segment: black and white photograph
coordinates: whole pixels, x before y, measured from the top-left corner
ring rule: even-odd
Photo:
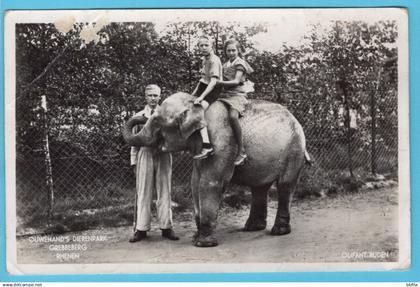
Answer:
[[[318,271],[356,271],[403,270],[410,267],[410,203],[408,85],[408,13],[398,8],[287,9],[188,9],[8,11],[5,18],[5,140],[7,267],[11,274],[99,274]]]

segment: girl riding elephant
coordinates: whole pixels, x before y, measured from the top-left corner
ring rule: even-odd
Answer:
[[[224,51],[229,60],[223,64],[223,80],[216,83],[224,88],[218,100],[223,102],[229,109],[229,119],[236,140],[238,145],[238,152],[233,165],[243,165],[247,157],[247,155],[243,143],[242,130],[239,121],[239,117],[242,117],[247,103],[246,94],[254,91],[253,83],[246,78],[254,71],[249,64],[240,57],[240,45],[238,41],[234,39],[229,39],[224,46]]]

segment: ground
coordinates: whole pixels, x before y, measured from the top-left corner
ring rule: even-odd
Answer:
[[[195,229],[191,212],[185,212],[174,217],[174,228],[181,239],[177,242],[164,240],[157,228],[152,229],[147,240],[129,244],[128,239],[133,234],[130,226],[66,233],[56,237],[42,237],[32,236],[17,238],[18,263],[54,263],[58,262],[73,263],[198,263],[206,262],[222,263],[264,262],[268,263],[289,262],[358,262],[398,261],[398,207],[397,186],[373,190],[368,190],[357,193],[297,201],[293,203],[291,216],[292,232],[284,236],[271,236],[269,232],[273,224],[276,210],[276,201],[270,201],[268,212],[268,225],[266,230],[254,232],[245,232],[241,231],[248,216],[249,208],[236,209],[223,208],[219,217],[216,235],[219,241],[219,246],[211,248],[197,248],[192,245],[191,239]],[[39,242],[47,240],[70,240],[66,243],[52,242]],[[86,249],[80,251],[56,250],[61,249]],[[103,237],[87,237],[93,235]]]

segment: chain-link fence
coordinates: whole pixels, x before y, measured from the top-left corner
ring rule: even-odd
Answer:
[[[343,84],[334,98],[323,99],[321,94],[308,95],[308,91],[294,91],[280,94],[282,101],[302,124],[307,138],[307,149],[313,158],[314,166],[305,168],[297,191],[297,195],[338,192],[343,186],[359,182],[377,172],[386,176],[396,176],[398,160],[398,95],[396,89],[351,90]],[[45,226],[50,218],[58,221],[70,218],[74,221],[77,216],[82,216],[99,214],[101,210],[107,210],[111,213],[120,212],[115,208],[124,207],[129,223],[135,196],[135,178],[129,162],[129,147],[123,143],[118,152],[103,148],[96,153],[89,153],[82,143],[55,137],[49,144],[49,155],[51,159],[52,186],[49,186],[46,151],[45,129],[53,130],[66,129],[70,127],[55,127],[46,125],[40,116],[38,124],[40,128],[33,135],[32,140],[40,148],[36,150],[17,149],[16,162],[16,195],[18,224],[25,226]],[[174,154],[173,167],[173,200],[186,206],[190,205],[191,194],[189,190],[189,184],[192,167],[191,155],[187,153]],[[100,146],[99,140],[95,143],[96,132],[87,130],[84,125],[70,126],[75,133],[83,131],[96,146]],[[358,105],[352,103],[351,98],[356,92],[362,100]],[[117,141],[122,141],[120,134]]]
[[[385,178],[397,180],[398,158],[398,108],[396,91],[360,91],[368,104],[359,106],[358,109],[348,107],[345,99],[335,111],[330,110],[322,116],[312,111],[304,113],[293,105],[289,107],[303,126],[307,140],[307,148],[314,160],[313,167],[305,169],[299,183],[298,196],[304,196],[309,194],[322,195],[330,192],[334,193],[345,190],[349,191],[356,190],[367,180],[374,180],[380,178]],[[380,104],[378,104],[371,98],[376,97]]]

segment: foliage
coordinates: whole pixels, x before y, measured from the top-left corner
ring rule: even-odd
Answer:
[[[333,22],[327,29],[315,25],[300,47],[285,46],[277,53],[255,50],[252,40],[253,35],[267,31],[264,25],[245,26],[233,23],[223,25],[217,22],[183,22],[169,24],[163,33],[157,34],[153,23],[112,23],[99,30],[97,41],[84,41],[80,35],[87,24],[78,23],[66,34],[60,32],[51,24],[20,24],[16,26],[17,62],[17,113],[18,149],[32,151],[40,148],[43,127],[38,108],[40,95],[48,95],[50,134],[53,140],[79,144],[86,154],[118,154],[127,149],[121,138],[120,131],[123,122],[144,104],[142,89],[149,83],[156,83],[163,87],[164,97],[178,90],[191,91],[197,81],[200,62],[196,45],[199,35],[206,34],[214,39],[216,52],[224,59],[223,44],[230,37],[238,38],[244,49],[244,56],[256,70],[251,79],[256,83],[256,92],[250,97],[268,99],[286,104],[304,125],[311,123],[311,133],[317,134],[321,132],[327,136],[343,136],[344,130],[340,124],[343,119],[343,96],[336,84],[342,80],[351,85],[351,107],[357,110],[365,120],[359,124],[365,127],[370,126],[369,111],[370,93],[375,92],[378,68],[384,59],[398,55],[395,45],[397,35],[395,22],[380,22],[370,25],[360,22]],[[378,102],[378,125],[396,127],[397,105],[390,105],[381,97]],[[396,91],[396,76],[391,73],[386,82],[381,81],[381,89],[391,93]],[[50,68],[40,80],[31,85],[31,81],[44,72],[45,67]],[[58,57],[51,68],[47,66]]]

